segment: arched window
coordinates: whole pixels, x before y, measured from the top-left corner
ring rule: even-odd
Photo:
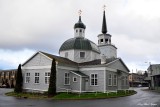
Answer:
[[[105,42],[108,43],[108,39],[105,39]]]
[[[101,43],[103,43],[103,39],[100,39]]]

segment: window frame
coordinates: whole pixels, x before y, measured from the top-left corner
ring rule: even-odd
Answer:
[[[45,72],[45,84],[49,84],[50,80],[50,76],[51,72]],[[46,74],[47,74],[47,75],[46,76]]]
[[[124,86],[125,86],[125,76],[123,76],[121,82],[122,80],[121,85]]]
[[[25,74],[25,83],[30,83],[30,73],[28,72],[26,73]]]
[[[128,86],[128,79],[126,75],[125,80],[125,85]]]
[[[90,76],[90,86],[98,86],[98,74],[96,73],[92,73]],[[93,75],[93,76],[92,77],[92,75]]]
[[[109,74],[108,77],[108,86],[112,86],[112,74]]]
[[[82,29],[80,29],[79,31],[81,34],[82,30]]]
[[[100,39],[100,43],[104,43],[104,40],[102,39]]]
[[[34,80],[35,78],[34,82],[35,84],[39,84],[40,82],[40,73],[36,72],[35,73],[35,77]],[[37,75],[36,76],[36,74],[37,74]]]
[[[113,76],[113,86],[117,86],[117,75],[115,73]],[[115,78],[115,76],[116,76],[116,77]]]
[[[64,85],[70,85],[70,73],[66,73],[68,72],[64,73]]]
[[[80,59],[85,59],[86,55],[87,54],[83,51],[82,50],[79,54]],[[81,54],[84,53],[84,57],[81,57]]]
[[[77,82],[77,77],[73,77],[73,82]],[[75,81],[75,79],[76,79],[76,80]]]

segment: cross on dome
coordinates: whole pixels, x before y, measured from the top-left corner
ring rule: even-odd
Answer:
[[[80,9],[78,12],[79,16],[81,16],[82,11]]]

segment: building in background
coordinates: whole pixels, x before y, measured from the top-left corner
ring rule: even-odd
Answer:
[[[160,64],[150,64],[150,65],[147,70],[148,70],[148,72],[151,82],[151,89],[160,90]]]
[[[137,87],[141,86],[144,87],[148,87],[148,83],[149,82],[145,81],[145,79],[147,76],[143,74],[135,73],[130,73],[129,76],[129,83],[130,87]]]
[[[16,81],[16,74],[17,70],[16,69],[12,69],[10,70],[0,70],[0,87],[13,88],[15,87]]]

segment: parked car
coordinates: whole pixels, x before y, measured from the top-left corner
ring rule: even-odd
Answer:
[[[141,83],[140,85],[139,83],[138,87],[142,87]]]

